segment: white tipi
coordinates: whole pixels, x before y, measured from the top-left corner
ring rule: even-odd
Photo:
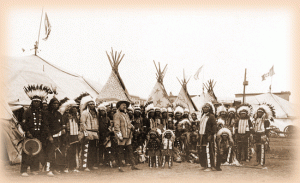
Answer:
[[[157,74],[156,72],[157,81],[148,98],[147,102],[149,102],[153,101],[154,106],[163,108],[161,107],[167,108],[171,103],[168,97],[168,95],[163,84],[163,79],[165,75],[167,64],[161,72],[160,62],[159,64],[158,62],[158,68],[157,66],[154,61],[153,61],[156,68]]]
[[[131,102],[131,99],[129,94],[122,80],[118,71],[118,67],[124,56],[124,53],[121,57],[122,50],[119,54],[116,52],[114,53],[112,48],[111,55],[109,55],[106,51],[106,53],[112,68],[112,71],[106,83],[103,87],[100,93],[97,98],[97,100],[101,101],[120,100],[125,100]]]
[[[182,87],[178,95],[173,104],[173,106],[180,105],[184,107],[185,108],[189,109],[190,112],[198,111],[197,108],[191,98],[187,90],[187,83],[188,83],[190,79],[188,80],[186,80],[185,74],[183,69],[183,78],[182,82],[177,78],[179,82],[182,86]]]

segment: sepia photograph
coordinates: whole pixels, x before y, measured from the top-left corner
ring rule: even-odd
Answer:
[[[299,4],[292,1],[276,3],[251,4],[246,1],[205,2],[179,1],[172,2],[154,1],[111,2],[107,1],[82,4],[76,1],[54,5],[48,2],[35,4],[22,2],[3,5],[3,24],[1,28],[2,48],[1,55],[1,110],[1,176],[8,182],[297,182],[298,161],[299,105],[297,62],[296,48],[299,37]]]

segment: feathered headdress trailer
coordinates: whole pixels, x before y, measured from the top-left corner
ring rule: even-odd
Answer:
[[[227,109],[226,108],[223,104],[218,107],[217,108],[217,116],[219,116],[221,112],[226,112],[227,114]]]
[[[239,117],[239,113],[244,111],[245,113],[246,111],[248,116],[252,116],[252,111],[253,109],[251,105],[249,104],[243,104],[239,106],[238,106],[237,110],[237,114]]]
[[[90,94],[86,92],[81,94],[76,98],[74,99],[77,104],[79,105],[82,98],[86,96],[89,96]]]
[[[273,120],[271,119],[276,117],[276,115],[275,110],[273,106],[269,104],[264,103],[262,104],[261,104],[257,107],[255,108],[253,118],[257,118],[257,112],[260,111],[264,113],[263,116],[263,118],[270,120]]]
[[[27,96],[32,100],[34,100],[43,101],[47,99],[48,94],[53,94],[53,91],[47,86],[43,86],[42,84],[40,85],[36,84],[38,85],[29,85],[26,87],[24,87],[24,90]]]
[[[70,109],[70,107],[74,106],[78,106],[78,105],[75,101],[75,100],[70,99],[66,97],[64,99],[60,100],[60,103],[61,105],[58,110],[62,115],[68,110]]]
[[[89,102],[94,102],[95,103],[94,99],[89,95],[88,96],[82,97],[81,101],[80,102],[80,111],[82,115],[82,111],[86,109]]]
[[[215,114],[215,108],[213,104],[211,103],[213,102],[206,102],[206,104],[205,102],[201,108],[201,114],[203,114],[203,108],[206,106],[210,107],[210,114],[211,112],[214,116]]]

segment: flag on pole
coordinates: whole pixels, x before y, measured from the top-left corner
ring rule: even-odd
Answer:
[[[262,76],[262,81],[266,80],[266,77],[271,76],[271,77],[275,74],[274,70],[274,66],[272,66],[272,67],[269,71],[269,72],[263,75]]]
[[[46,12],[45,14],[45,18],[44,22],[45,26],[45,33],[46,37],[42,39],[46,41],[47,40],[49,35],[51,31],[51,26]]]
[[[197,80],[200,78],[198,77],[200,72],[201,72],[203,65],[197,70],[197,71],[194,76],[194,79]]]

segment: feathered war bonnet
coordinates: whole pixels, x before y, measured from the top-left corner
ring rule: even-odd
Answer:
[[[149,132],[149,136],[151,136],[151,134],[155,135],[157,137],[159,135],[157,131],[155,129],[151,129]]]
[[[253,118],[257,118],[257,112],[260,111],[264,113],[263,116],[263,118],[270,120],[270,119],[275,118],[276,114],[275,116],[275,111],[273,106],[269,104],[263,103],[264,104],[260,104],[256,109],[255,107]]]
[[[228,110],[228,113],[236,113],[236,109],[234,107],[230,107]]]
[[[98,105],[97,110],[98,111],[105,111],[106,113],[106,107],[104,103],[102,103]]]
[[[227,114],[227,109],[226,108],[223,104],[218,107],[217,108],[217,116],[219,116],[221,112],[226,112]]]
[[[240,105],[237,109],[237,115],[239,116],[241,112],[246,112],[248,116],[251,116],[252,114],[252,106],[249,104],[244,104]]]
[[[171,136],[170,140],[173,141],[175,140],[175,135],[173,131],[171,130],[165,130],[162,134],[162,138],[166,138],[166,136],[167,134],[171,134]]]
[[[40,85],[36,84],[38,85],[29,85],[26,87],[24,87],[24,90],[26,94],[32,101],[35,100],[41,101],[41,102],[47,99],[48,94],[52,94],[53,92],[50,88],[46,86]]]
[[[80,102],[80,111],[82,114],[82,111],[86,109],[89,102],[94,102],[95,104],[95,102],[91,96],[90,95],[88,96],[82,97],[81,101]]]
[[[179,113],[183,114],[184,112],[184,108],[183,110],[184,107],[182,105],[178,104],[175,106],[174,114]]]
[[[81,107],[81,101],[84,97],[89,96],[90,96],[90,94],[86,92],[81,94],[76,98],[73,100],[78,104],[80,109],[80,114],[82,112]],[[86,105],[85,106],[86,108]]]
[[[147,113],[151,112],[155,112],[155,108],[152,101],[151,101],[145,104],[145,112]]]
[[[60,101],[61,106],[59,107],[58,111],[63,115],[70,107],[74,106],[78,106],[78,105],[75,101],[75,100],[70,99],[66,97]]]
[[[210,108],[210,113],[214,114],[215,116],[215,108],[213,104],[211,103],[213,102],[206,102],[206,104],[205,102],[201,108],[202,115],[203,113],[203,108],[207,106],[208,107]]]

